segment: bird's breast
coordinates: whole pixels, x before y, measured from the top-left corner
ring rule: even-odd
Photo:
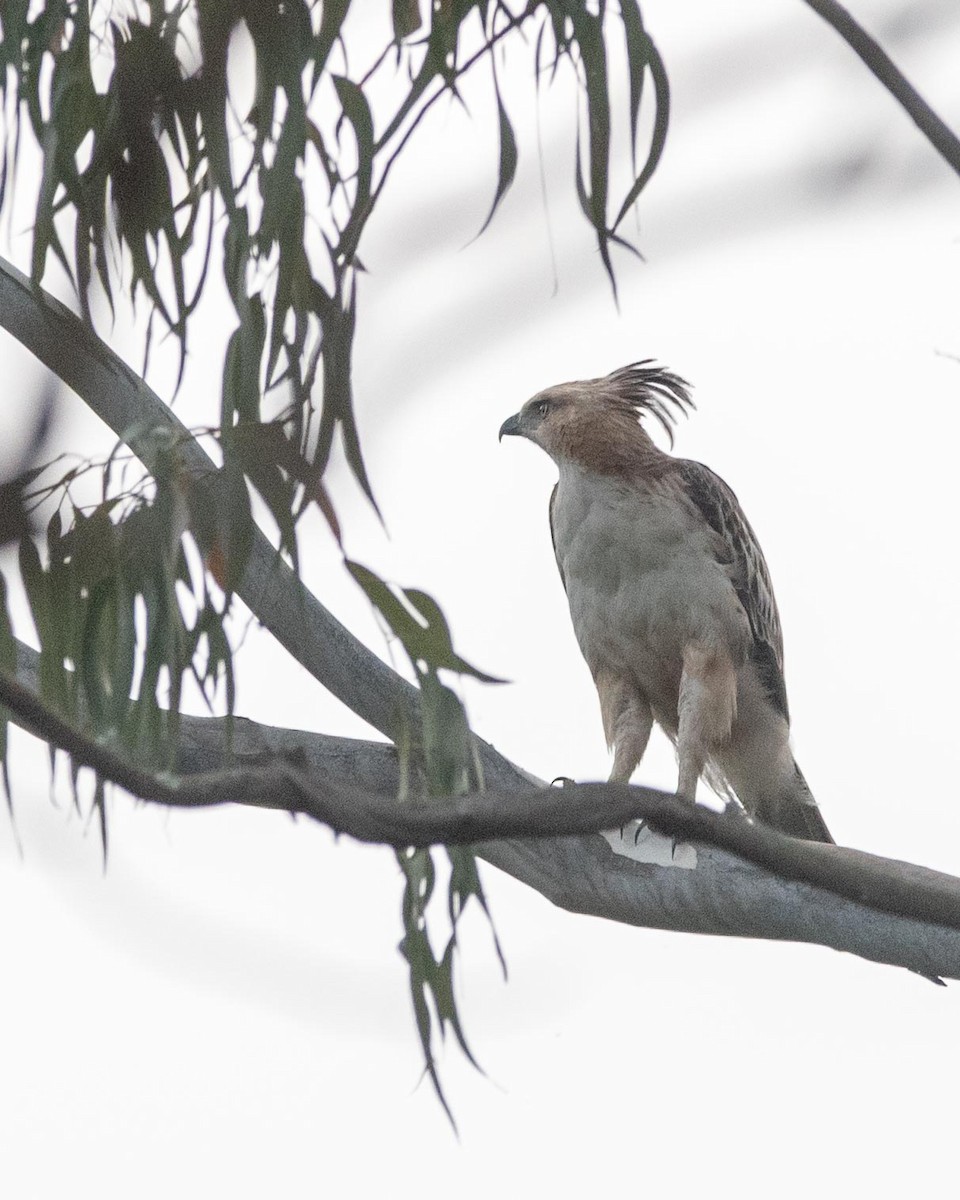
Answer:
[[[692,640],[729,645],[744,641],[746,619],[723,565],[718,560],[713,536],[667,484],[661,483],[648,487],[612,479],[562,471],[551,513],[554,543],[578,642],[590,668],[627,669],[649,691],[658,686],[670,693],[662,698],[667,706],[679,680],[684,646]]]

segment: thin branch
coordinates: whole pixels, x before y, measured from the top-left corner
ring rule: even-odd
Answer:
[[[392,168],[414,133],[435,103],[450,91],[452,84],[488,54],[492,55],[496,44],[512,30],[521,26],[532,13],[533,9],[528,6],[522,13],[512,16],[509,22],[489,38],[482,48],[466,60],[457,70],[450,81],[445,81],[439,89],[423,104],[397,144],[392,150],[381,173],[379,181],[373,192],[371,207],[377,202]],[[405,103],[400,112],[379,140],[375,148],[378,153],[382,151],[410,111],[410,106]],[[414,98],[419,97],[432,80],[432,76]]]
[[[837,31],[889,93],[899,102],[927,139],[955,171],[960,175],[960,139],[929,106],[881,47],[850,14],[846,8],[835,0],[804,0],[807,4]]]
[[[425,110],[450,89],[452,85],[488,54],[492,54],[495,47],[505,36],[523,24],[534,13],[534,5],[528,4],[521,13],[512,14],[508,22],[487,38],[483,46],[464,61],[443,85],[440,91],[434,94],[416,118],[414,124],[419,124]],[[375,150],[378,154],[397,132],[421,95],[437,75],[431,68],[430,58],[425,58],[413,87],[375,144]],[[410,133],[409,129],[403,138],[404,143]]]

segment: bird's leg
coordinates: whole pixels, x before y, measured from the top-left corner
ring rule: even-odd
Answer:
[[[603,726],[608,746],[614,750],[614,761],[608,782],[627,784],[646,750],[653,724],[652,712],[649,704],[637,689],[633,681],[613,672],[601,670],[593,674],[600,701]],[[623,837],[623,825],[619,830]]]
[[[679,760],[679,776],[677,794],[683,798],[695,803],[697,785],[705,764],[705,757],[688,746],[680,751]]]
[[[608,746],[614,750],[614,761],[609,782],[627,783],[645,752],[652,728],[653,720],[649,703],[639,692],[633,680],[609,670],[600,670],[593,675],[599,698],[604,731]]]
[[[628,783],[646,749],[652,729],[652,715],[649,705],[641,701],[634,700],[621,712],[615,722],[613,731],[614,761],[609,782]],[[621,840],[624,835],[624,825],[620,825]],[[641,826],[636,832],[635,844],[639,837]]]
[[[652,729],[652,715],[648,705],[633,702],[619,714],[614,725],[612,742],[614,749],[614,759],[609,782],[625,783],[629,781],[645,752]]]
[[[736,711],[736,671],[727,652],[692,643],[684,650],[678,709],[678,730],[677,745],[679,764],[678,795],[694,803],[697,785],[707,759],[712,750],[729,738]]]

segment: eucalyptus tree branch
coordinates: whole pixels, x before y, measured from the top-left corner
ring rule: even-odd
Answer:
[[[273,756],[255,765],[238,765],[171,778],[146,770],[111,747],[86,735],[50,708],[25,686],[0,670],[0,702],[19,724],[51,745],[68,753],[76,766],[86,766],[139,799],[171,807],[200,808],[235,803],[305,815],[358,840],[397,847],[466,844],[498,838],[577,835],[623,824],[637,816],[661,817],[670,826],[679,815],[668,812],[682,802],[665,793],[622,785],[582,784],[567,788],[542,787],[524,792],[490,792],[403,803],[393,795],[363,790],[336,778],[309,773],[299,755]]]
[[[223,719],[183,717],[178,780],[156,780],[53,716],[22,683],[0,676],[0,700],[14,711],[15,719],[147,800],[176,807],[202,807],[229,802],[301,813],[360,840],[401,845],[470,842],[481,856],[565,909],[645,927],[720,935],[810,942],[934,977],[960,978],[960,880],[940,873],[848,849],[795,840],[733,814],[717,814],[652,789],[589,783],[558,789],[517,782],[489,792],[404,806],[395,799],[400,774],[396,753],[389,745],[276,728],[234,718],[235,767],[220,771],[226,734]],[[34,680],[37,655],[19,646],[20,681]],[[617,833],[595,834],[594,829],[615,827],[632,816],[642,817]]]
[[[150,434],[158,427],[176,435],[182,463],[201,486],[218,487],[223,482],[214,462],[169,408],[97,335],[65,306],[0,257],[0,325],[81,398],[151,470],[155,451]],[[347,706],[387,737],[396,735],[400,715],[414,716],[419,702],[416,689],[365,647],[309,592],[259,529],[255,529],[251,551],[238,594],[279,643],[313,676]]]
[[[804,0],[807,4],[835,29],[888,92],[898,101],[927,139],[955,171],[960,175],[960,139],[932,109],[901,72],[882,48],[837,0]]]

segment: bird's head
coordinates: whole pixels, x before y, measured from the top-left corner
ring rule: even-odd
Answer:
[[[673,444],[673,428],[677,412],[683,413],[693,405],[686,381],[647,359],[600,378],[554,385],[538,393],[500,426],[499,439],[507,435],[522,436],[538,445],[556,461],[574,459],[595,470],[623,471],[636,455],[657,450],[638,420],[648,413],[655,418]]]
[[[553,386],[538,393],[523,405],[520,411],[505,420],[499,429],[499,440],[506,436],[520,436],[532,441],[551,453],[559,431],[573,413],[578,398],[575,390],[585,385],[576,383],[566,383]]]

